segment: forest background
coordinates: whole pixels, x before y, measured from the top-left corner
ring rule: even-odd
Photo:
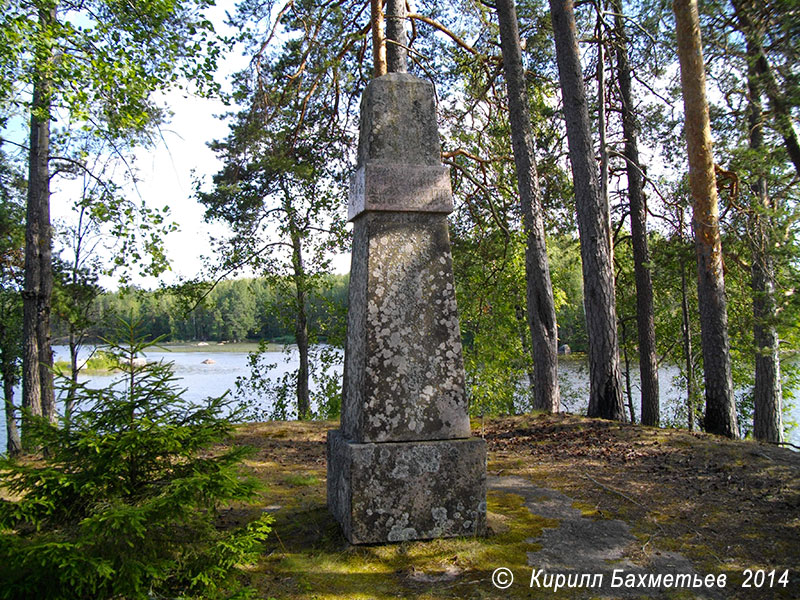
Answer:
[[[145,197],[137,191],[136,151],[158,146],[171,109],[146,93],[116,115],[105,106],[115,82],[138,75],[126,56],[139,37],[114,35],[111,24],[99,44],[122,71],[97,71],[97,96],[84,98],[74,86],[52,107],[49,179],[58,185],[58,202],[73,206],[73,217],[59,226],[54,237],[53,339],[79,345],[106,337],[116,316],[139,319],[144,333],[176,340],[289,340],[306,349],[317,342],[343,344],[347,277],[333,274],[332,257],[347,250],[346,191],[357,142],[358,99],[370,75],[370,3],[310,0],[281,3],[247,0],[226,8],[228,40],[214,37],[214,23],[202,17],[210,2],[184,3],[196,18],[177,41],[183,63],[176,72],[160,64],[146,82],[156,91],[183,84],[191,93],[224,98],[232,110],[221,117],[230,133],[208,143],[223,165],[215,175],[197,174],[195,193],[209,223],[223,224],[209,242],[197,241],[210,257],[200,277],[148,292],[131,284],[142,274],[161,278],[168,264],[163,241],[176,230],[168,199]],[[623,363],[641,361],[636,264],[650,271],[655,361],[677,365],[686,399],[685,424],[703,426],[703,359],[679,73],[673,12],[667,2],[580,2],[576,14],[588,111],[610,226],[618,341]],[[795,127],[800,100],[798,8],[789,0],[762,3],[704,1],[700,7],[718,185],[732,375],[742,433],[752,430],[757,358],[766,354],[781,361],[777,377],[783,411],[797,388],[798,306],[797,189],[799,165]],[[519,201],[504,63],[494,3],[465,1],[454,4],[415,2],[408,20],[410,71],[435,83],[445,164],[450,165],[456,205],[450,230],[472,411],[506,415],[534,394],[535,367],[529,323],[525,215]],[[577,353],[589,350],[575,200],[551,17],[544,2],[517,2],[520,47],[560,345]],[[25,196],[30,194],[28,145],[16,135],[34,100],[35,80],[20,75],[12,51],[28,33],[36,38],[36,15],[26,3],[13,3],[3,20],[5,81],[3,110],[3,381],[15,383],[20,377]],[[639,172],[649,257],[635,257],[630,176]],[[222,85],[213,79],[218,60],[233,49],[246,53],[245,66]],[[61,4],[60,27],[79,29],[94,19],[77,5]],[[297,376],[296,416],[311,416],[301,371]],[[630,158],[626,120],[634,122],[640,159]],[[642,419],[636,390],[628,390],[627,414]],[[766,328],[774,334],[769,351],[754,338]],[[7,414],[14,414],[14,394],[5,386]],[[109,293],[99,283],[118,278],[121,288]],[[768,264],[767,286],[756,280]],[[51,75],[70,80],[68,70]],[[121,7],[100,3],[113,13]]]

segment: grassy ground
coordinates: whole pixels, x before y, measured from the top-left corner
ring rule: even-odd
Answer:
[[[625,558],[642,565],[655,553],[678,552],[692,561],[698,573],[727,574],[726,598],[800,598],[800,455],[778,447],[747,442],[735,442],[701,434],[626,425],[565,415],[531,415],[473,422],[475,435],[484,435],[489,446],[489,474],[521,476],[541,487],[557,490],[572,498],[588,519],[624,519],[637,538]],[[530,578],[527,553],[541,549],[536,541],[545,527],[558,527],[558,521],[534,515],[515,493],[488,492],[489,534],[483,538],[462,538],[366,547],[349,546],[325,507],[325,432],[338,424],[330,422],[277,422],[240,426],[232,443],[253,445],[258,451],[246,465],[266,486],[262,502],[256,506],[231,508],[223,512],[224,525],[238,525],[265,509],[275,515],[274,532],[261,560],[247,570],[250,584],[260,598],[292,599],[425,598],[598,598],[590,592],[531,590],[525,582],[500,592],[491,585],[491,572],[501,565]],[[742,588],[744,569],[790,571],[788,587]],[[661,595],[643,592],[642,597],[691,598],[704,596],[676,590]]]

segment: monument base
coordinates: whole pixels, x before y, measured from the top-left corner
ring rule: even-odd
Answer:
[[[345,439],[340,430],[328,431],[327,446],[327,495],[329,509],[340,524],[347,539],[355,545],[448,537],[483,535],[486,527],[486,445],[483,439],[478,438],[426,441],[373,443],[352,443]]]

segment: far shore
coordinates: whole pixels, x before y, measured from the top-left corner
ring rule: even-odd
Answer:
[[[249,353],[258,351],[260,347],[259,342],[225,342],[205,341],[193,342],[177,341],[160,343],[151,347],[146,351],[145,355],[175,352],[192,353]],[[107,375],[120,370],[112,367],[98,367],[85,365],[79,370],[82,375]],[[57,360],[54,364],[55,371],[60,374],[68,375],[70,371],[70,364],[68,360]],[[280,352],[285,348],[284,344],[269,342],[265,348],[266,352]],[[102,344],[97,346],[102,348]],[[63,344],[54,344],[58,346]]]
[[[245,353],[254,352],[259,349],[260,341],[225,341],[221,342],[213,341],[164,341],[152,346],[147,350],[150,352],[158,352],[162,350],[181,352],[228,352]],[[270,352],[281,351],[286,345],[279,341],[267,343],[266,350]],[[105,345],[101,340],[84,344],[84,348],[95,346],[101,348]],[[67,346],[66,340],[58,340],[53,342],[53,346]]]

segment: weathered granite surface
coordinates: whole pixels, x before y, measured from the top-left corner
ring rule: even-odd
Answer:
[[[433,88],[431,83],[406,73],[390,73],[373,80],[368,84],[362,97],[360,121],[360,131],[357,168],[367,163],[381,163],[391,165],[420,165],[441,166],[441,149],[439,137]]]
[[[351,543],[375,543],[483,533],[485,529],[486,448],[483,440],[470,438],[464,371],[446,215],[453,209],[448,170],[441,165],[433,89],[429,83],[406,74],[394,73],[372,80],[364,94],[357,170],[351,181],[349,213],[354,227],[341,428],[328,436],[328,505]]]
[[[370,82],[363,96],[357,172],[351,180],[350,207],[354,229],[341,430],[348,439],[359,442],[448,439],[470,436],[461,346],[446,215],[452,210],[452,194],[447,169],[442,166],[432,84],[404,73],[391,73]]]
[[[453,211],[453,205],[449,171],[446,166],[401,165],[392,165],[369,162],[357,169],[351,178],[349,196],[348,219],[352,220],[365,211],[392,211],[433,213],[438,212],[447,214]]]
[[[345,535],[352,544],[363,544],[484,534],[486,525],[486,455],[485,440],[477,438],[406,443],[383,443],[355,444],[345,439],[339,430],[329,431],[327,445],[328,471],[327,487],[329,508],[341,525]]]
[[[406,213],[366,213],[354,223],[354,235],[345,369],[347,373],[342,411],[342,431],[352,441],[367,442],[461,438],[470,436],[461,344],[446,218],[442,215]]]

